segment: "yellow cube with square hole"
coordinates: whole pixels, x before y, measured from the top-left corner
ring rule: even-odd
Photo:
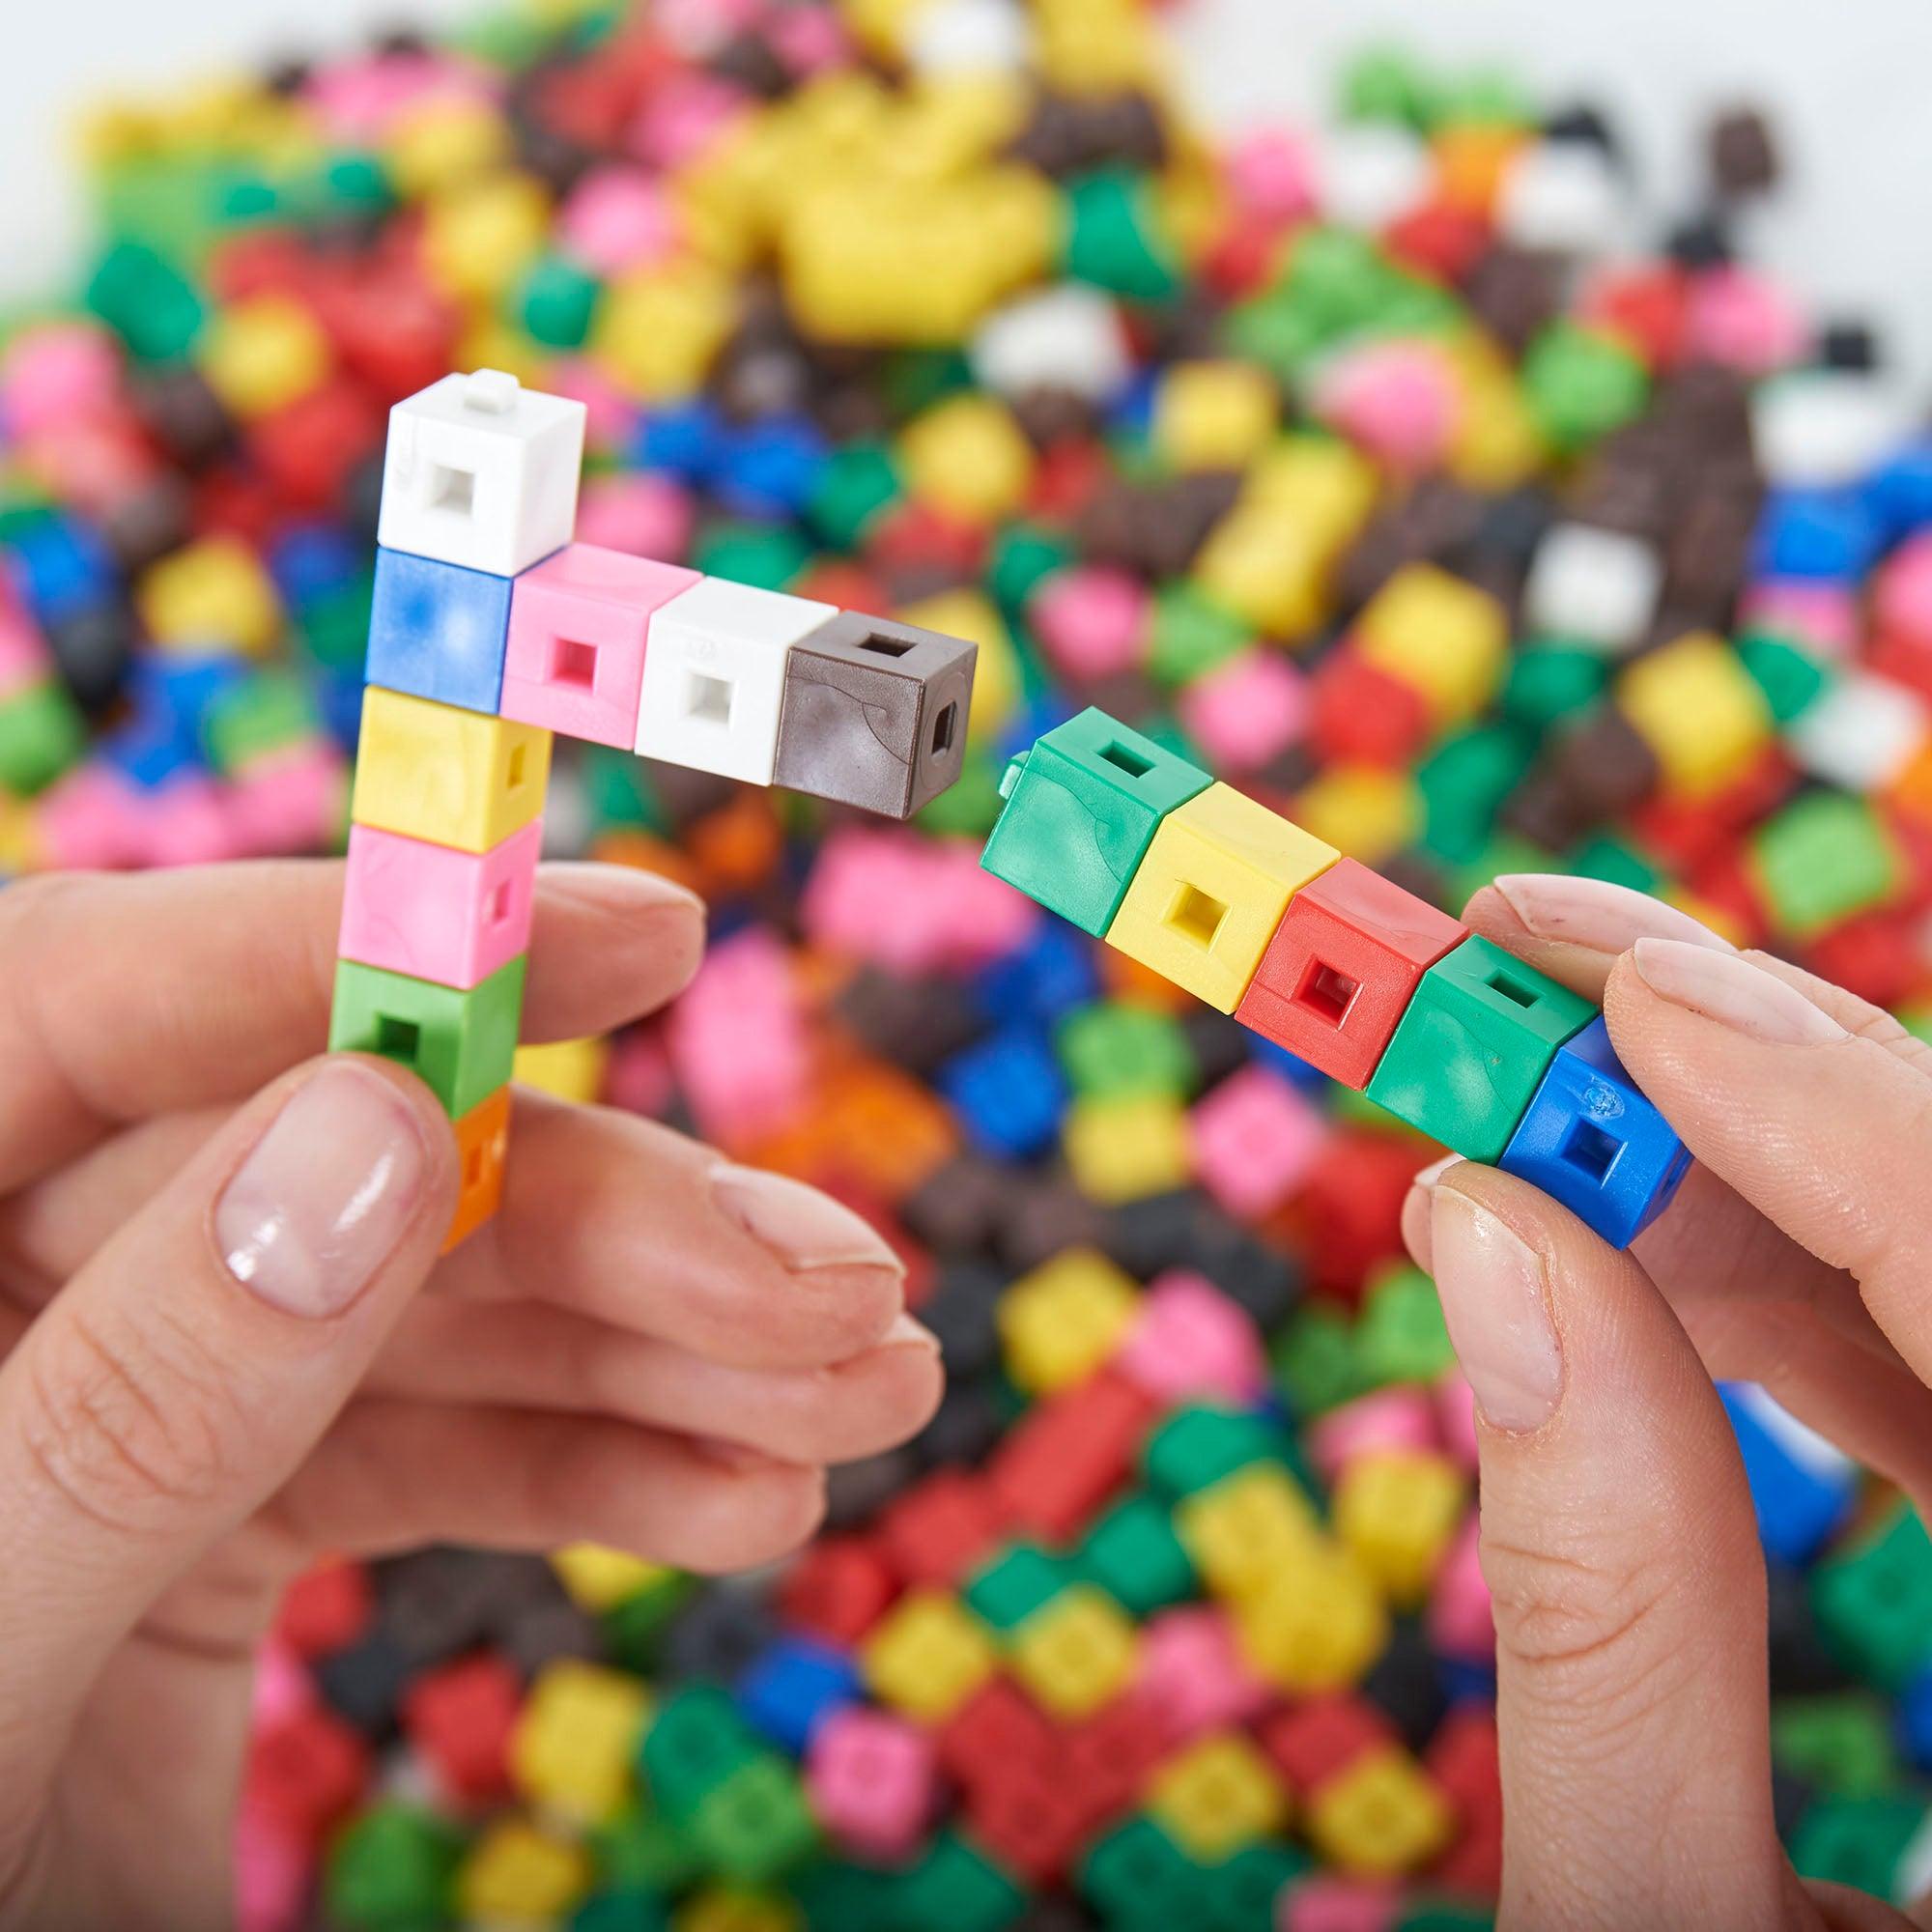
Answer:
[[[583,1826],[612,1817],[633,1795],[633,1757],[652,1706],[642,1683],[627,1673],[564,1658],[546,1665],[534,1680],[509,1741],[509,1765],[519,1791],[549,1813]]]
[[[919,1590],[902,1597],[869,1632],[859,1657],[866,1683],[880,1700],[922,1723],[941,1723],[993,1674],[999,1662],[993,1638],[984,1625],[951,1595],[937,1590]]]
[[[1097,1586],[1074,1583],[1022,1622],[1009,1638],[1009,1664],[1015,1678],[1049,1711],[1064,1719],[1076,1719],[1098,1710],[1125,1689],[1135,1673],[1139,1643],[1134,1622],[1115,1599]]]
[[[1234,1618],[1242,1654],[1264,1681],[1290,1695],[1310,1694],[1342,1689],[1356,1683],[1381,1654],[1388,1639],[1388,1611],[1369,1574],[1352,1552],[1327,1542],[1316,1542],[1269,1577],[1260,1588],[1235,1602]]]
[[[1216,782],[1163,818],[1106,935],[1107,942],[1227,1013],[1238,1004],[1294,893],[1338,861],[1338,850],[1225,783]]]
[[[547,788],[553,734],[542,728],[371,686],[365,694],[352,807],[353,822],[472,853],[487,852],[540,815]]]
[[[1252,1741],[1237,1731],[1203,1736],[1157,1769],[1145,1789],[1147,1810],[1189,1856],[1202,1864],[1216,1863],[1243,1846],[1283,1830],[1289,1820],[1289,1795],[1277,1771]]]
[[[1236,1601],[1261,1591],[1320,1545],[1321,1536],[1313,1503],[1291,1473],[1281,1463],[1259,1462],[1241,1468],[1181,1501],[1175,1510],[1175,1529],[1206,1586],[1217,1597]]]
[[[1011,1285],[997,1306],[996,1317],[1008,1374],[1019,1389],[1041,1396],[1085,1380],[1113,1355],[1136,1316],[1140,1299],[1139,1285],[1106,1256],[1092,1248],[1067,1249]]]
[[[1431,564],[1410,563],[1396,571],[1362,610],[1353,629],[1354,645],[1364,660],[1421,695],[1438,726],[1455,724],[1474,715],[1493,694],[1506,659],[1508,619],[1500,602],[1488,592]]]
[[[724,1883],[712,1883],[695,1891],[679,1903],[671,1918],[672,1932],[801,1932],[806,1922],[802,1910],[788,1897]]]
[[[922,413],[903,429],[897,443],[898,466],[909,495],[950,516],[971,524],[992,524],[1016,513],[1025,500],[1035,468],[1035,453],[1009,408],[995,397],[971,393],[949,397]]]
[[[263,654],[275,642],[282,627],[282,609],[276,590],[253,549],[237,538],[217,535],[190,544],[147,569],[137,582],[134,602],[154,642],[169,652],[203,653],[232,647],[252,654]]]
[[[1272,377],[1258,365],[1235,359],[1174,363],[1161,378],[1153,398],[1151,440],[1157,455],[1178,470],[1242,469],[1275,437],[1281,397]]]
[[[218,310],[195,355],[210,387],[233,414],[245,420],[271,412],[297,401],[320,386],[328,375],[333,358],[328,337],[311,310],[290,295],[265,294]]]
[[[1330,1516],[1338,1538],[1360,1559],[1398,1610],[1415,1606],[1426,1597],[1444,1552],[1464,1520],[1467,1483],[1461,1466],[1445,1455],[1427,1451],[1391,1449],[1367,1452],[1350,1461],[1333,1491]]]
[[[1774,736],[1775,727],[1765,696],[1726,640],[1700,632],[1681,638],[1631,665],[1616,682],[1617,706],[1656,755],[1665,790],[1687,800],[1697,800],[1720,790],[1747,771]]]
[[[667,1568],[619,1549],[588,1543],[577,1543],[550,1553],[550,1565],[573,1602],[591,1614],[600,1614],[674,1574]]]
[[[1418,1869],[1445,1848],[1454,1831],[1453,1815],[1443,1793],[1406,1751],[1397,1747],[1381,1747],[1363,1753],[1312,1795],[1303,1823],[1308,1835],[1329,1863],[1346,1872],[1365,1877],[1392,1877]]]
[[[609,1040],[601,1037],[517,1046],[511,1077],[516,1081],[562,1100],[591,1105],[599,1098],[610,1055]]]
[[[1170,1094],[1081,1101],[1070,1107],[1062,1126],[1063,1151],[1073,1179],[1088,1198],[1107,1204],[1123,1203],[1186,1185],[1191,1174],[1191,1148],[1187,1111]]]
[[[469,1853],[458,1871],[455,1884],[456,1916],[465,1923],[508,1927],[539,1927],[554,1924],[567,1917],[591,1887],[592,1864],[585,1849],[522,1819],[508,1818],[491,1827]]]
[[[1410,773],[1361,763],[1330,765],[1297,794],[1293,801],[1295,819],[1308,832],[1364,865],[1374,867],[1414,843],[1423,829],[1425,807],[1420,788]]]

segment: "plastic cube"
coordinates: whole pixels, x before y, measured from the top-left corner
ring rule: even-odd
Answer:
[[[1558,1049],[1498,1162],[1504,1170],[1526,1179],[1569,1208],[1617,1249],[1626,1247],[1668,1206],[1690,1164],[1690,1151],[1623,1068],[1611,1045],[1605,1021],[1600,1015]]]
[[[841,1847],[880,1861],[899,1861],[917,1850],[936,1798],[932,1744],[922,1730],[882,1712],[847,1707],[829,1716],[814,1736],[807,1761],[807,1781],[814,1814]]]
[[[515,376],[484,369],[469,375],[453,374],[391,409],[379,532],[381,547],[504,577],[513,577],[572,540],[587,412],[583,404],[522,388]]]
[[[478,854],[491,850],[536,818],[544,806],[551,753],[551,733],[525,724],[372,687],[365,695],[352,810],[355,823]]]
[[[1419,1130],[1471,1159],[1493,1164],[1501,1155],[1558,1047],[1588,1024],[1597,1011],[1589,1003],[1474,934],[1426,971],[1367,1089],[1370,1097]]]
[[[528,949],[534,883],[542,834],[541,821],[535,821],[487,852],[471,853],[358,825],[352,828],[338,954],[341,958],[457,988],[470,988]]]
[[[1235,1015],[1240,1022],[1352,1089],[1365,1088],[1426,971],[1468,937],[1466,926],[1355,861],[1345,858],[1294,895]]]
[[[498,710],[512,599],[512,580],[400,552],[379,550],[368,643],[367,677],[369,684],[492,715]]]
[[[393,1060],[424,1079],[454,1121],[469,1114],[510,1079],[523,995],[525,961],[520,956],[469,990],[460,990],[347,961],[338,964],[328,1049],[371,1053]]]
[[[1094,937],[1105,936],[1162,820],[1208,787],[1208,775],[1094,708],[1045,734],[1009,771],[1004,789],[1007,802],[980,862],[988,870]]]
[[[503,716],[577,738],[628,750],[636,747],[648,635],[655,611],[700,582],[696,572],[587,544],[573,542],[516,579],[511,596],[499,711]]]
[[[962,772],[977,646],[942,634],[845,611],[793,645],[787,660],[775,781],[791,789],[905,819],[952,783]]]
[[[506,1160],[510,1109],[510,1091],[504,1087],[456,1121],[454,1130],[459,1161],[459,1199],[444,1238],[443,1253],[451,1251],[496,1214],[500,1204]]]

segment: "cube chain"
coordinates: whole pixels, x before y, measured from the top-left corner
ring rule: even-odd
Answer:
[[[492,1217],[501,1196],[509,1113],[508,1087],[519,1028],[553,737],[560,734],[758,785],[779,784],[903,819],[943,792],[961,772],[977,647],[962,639],[572,540],[587,414],[582,404],[525,389],[511,375],[482,371],[448,377],[394,408],[390,421],[330,1047],[393,1058],[429,1083],[454,1122],[463,1179],[447,1248]]]
[[[1462,1154],[1532,1180],[1619,1248],[1625,1246],[1667,1206],[1690,1164],[1689,1151],[1618,1063],[1597,1009],[1429,904],[1098,710],[1091,708],[1046,734],[1008,767],[1004,808],[981,861],[988,871]]]

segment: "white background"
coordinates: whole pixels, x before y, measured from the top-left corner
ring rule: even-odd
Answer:
[[[1692,131],[1712,105],[1747,95],[1776,108],[1793,179],[1758,238],[1769,258],[1825,302],[1877,318],[1920,385],[1932,372],[1932,6],[1925,0],[1190,0],[1179,26],[1192,94],[1204,111],[1244,122],[1318,109],[1343,54],[1370,40],[1397,37],[1456,59],[1507,60],[1541,89],[1601,100],[1616,114],[1650,182],[1662,195],[1690,178]],[[244,56],[336,43],[360,23],[452,16],[471,9],[466,0],[0,0],[0,298],[39,294],[71,257],[73,170],[63,147],[73,107],[100,89],[141,90]]]

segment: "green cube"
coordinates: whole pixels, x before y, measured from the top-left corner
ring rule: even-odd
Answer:
[[[1434,1283],[1418,1269],[1405,1264],[1394,1267],[1368,1286],[1353,1340],[1354,1355],[1365,1378],[1372,1386],[1407,1381],[1432,1381],[1455,1361]]]
[[[1312,1301],[1296,1310],[1274,1343],[1270,1353],[1276,1380],[1295,1417],[1308,1417],[1337,1406],[1363,1392],[1368,1382],[1356,1343],[1354,1326],[1335,1305]]]
[[[1548,327],[1530,346],[1522,363],[1521,379],[1530,412],[1548,440],[1562,453],[1577,452],[1642,413],[1651,384],[1640,358],[1610,336],[1563,320]]]
[[[321,727],[309,680],[291,670],[274,669],[252,675],[212,704],[202,732],[210,762],[220,773],[235,774],[255,760],[316,737]]]
[[[527,273],[520,293],[520,311],[524,327],[532,339],[553,349],[580,348],[588,335],[601,290],[596,278],[564,258],[553,256],[538,261]]]
[[[1902,1795],[1863,1798],[1830,1796],[1814,1802],[1802,1816],[1788,1850],[1800,1877],[1835,1883],[1885,1899],[1892,1899],[1902,1859],[1925,1822],[1927,1812],[1923,1798]]]
[[[1782,727],[1800,716],[1821,696],[1832,677],[1825,666],[1798,645],[1773,634],[1752,633],[1737,639],[1738,657],[1748,676],[1758,685],[1776,723]]]
[[[1019,1918],[1027,1904],[1026,1892],[985,1856],[950,1831],[939,1834],[924,1857],[896,1886],[897,1923],[906,1927],[946,1927],[948,1932],[1001,1932]]]
[[[469,990],[454,988],[343,960],[337,967],[329,1038],[329,1050],[376,1053],[411,1069],[430,1087],[452,1119],[459,1119],[509,1082],[518,1035],[526,961],[521,955]]]
[[[1017,524],[1008,526],[995,540],[985,578],[986,586],[1003,610],[1012,615],[1019,612],[1044,579],[1072,561],[1073,548],[1064,536],[1042,525]]]
[[[1192,1562],[1175,1531],[1169,1511],[1151,1496],[1142,1492],[1122,1502],[1094,1526],[1080,1552],[1083,1569],[1092,1579],[1120,1601],[1138,1619],[1190,1598],[1196,1585]]]
[[[856,548],[872,520],[900,495],[900,482],[889,444],[866,439],[841,446],[828,458],[808,505],[808,516],[815,531],[833,548]]]
[[[1201,1870],[1152,1818],[1143,1815],[1130,1818],[1092,1847],[1078,1874],[1078,1889],[1111,1927],[1162,1932],[1194,1922],[1193,1907]]]
[[[1200,1871],[1195,1886],[1196,1908],[1188,1919],[1206,1932],[1275,1932],[1277,1901],[1284,1889],[1308,1873],[1312,1861],[1305,1853],[1280,1843],[1253,1843]]]
[[[1174,1498],[1192,1494],[1259,1461],[1286,1462],[1288,1446],[1281,1432],[1264,1418],[1249,1412],[1196,1406],[1178,1410],[1149,1437],[1144,1450],[1144,1471],[1153,1488]]]
[[[776,1754],[760,1753],[737,1768],[697,1803],[687,1829],[693,1847],[708,1867],[742,1886],[766,1887],[808,1859],[818,1847],[818,1832],[794,1768]]]
[[[633,1897],[671,1896],[687,1888],[699,1873],[700,1864],[687,1835],[645,1800],[636,1800],[616,1817],[595,1827],[589,1837],[601,1886],[608,1892]]]
[[[1904,879],[1903,866],[1891,838],[1866,800],[1833,791],[1816,791],[1794,800],[1760,827],[1751,845],[1750,867],[1762,895],[1783,930],[1798,939],[1810,938],[1858,914],[1887,904],[1900,892]]]
[[[464,1847],[464,1835],[448,1823],[429,1813],[397,1804],[386,1804],[365,1812],[346,1828],[329,1852],[325,1878],[325,1900],[330,1920],[359,1932],[426,1932],[450,1921],[454,1874]]]
[[[1193,683],[1247,648],[1254,641],[1251,627],[1184,581],[1162,587],[1156,598],[1152,616],[1149,670],[1163,686],[1178,687]]]
[[[704,1798],[747,1763],[764,1753],[740,1716],[733,1700],[718,1687],[698,1684],[682,1689],[665,1702],[642,1738],[639,1752],[639,1770],[660,1811],[674,1824],[688,1823]]]
[[[78,760],[86,748],[86,729],[79,713],[65,688],[52,680],[18,689],[0,697],[0,792],[25,797],[39,792]]]
[[[1775,1760],[1784,1771],[1813,1786],[1844,1796],[1877,1796],[1894,1789],[1901,1780],[1889,1708],[1873,1694],[1858,1693],[1781,1699],[1772,1707],[1772,1739]]]
[[[1820,1629],[1832,1645],[1858,1672],[1887,1689],[1899,1690],[1932,1656],[1932,1544],[1918,1516],[1903,1504],[1882,1527],[1860,1544],[1822,1562],[1811,1574],[1811,1599]]]
[[[1512,659],[1500,697],[1500,708],[1511,721],[1540,733],[1562,719],[1586,711],[1602,695],[1607,682],[1607,665],[1603,653],[1586,646],[1553,640],[1531,640]]]
[[[1172,1014],[1126,1003],[1105,1002],[1085,1006],[1061,1024],[1056,1037],[1057,1053],[1074,1092],[1085,1100],[1170,1095],[1184,1098],[1197,1077],[1197,1062],[1180,1026]]]
[[[1009,1632],[1058,1596],[1075,1578],[1067,1562],[1052,1556],[1032,1544],[1020,1543],[1012,1546],[977,1573],[962,1594],[968,1606],[997,1632]]]
[[[1492,1163],[1500,1156],[1558,1047],[1595,1017],[1595,1007],[1480,937],[1471,936],[1425,973],[1366,1091],[1398,1117],[1469,1159]]]
[[[1009,772],[1004,789],[1008,801],[981,858],[983,867],[1095,937],[1104,936],[1163,817],[1208,786],[1209,775],[1093,707],[1041,738]]]
[[[1160,302],[1174,293],[1179,273],[1174,248],[1160,222],[1147,178],[1125,169],[1109,169],[1068,183],[1064,271],[1067,277],[1136,300]]]

